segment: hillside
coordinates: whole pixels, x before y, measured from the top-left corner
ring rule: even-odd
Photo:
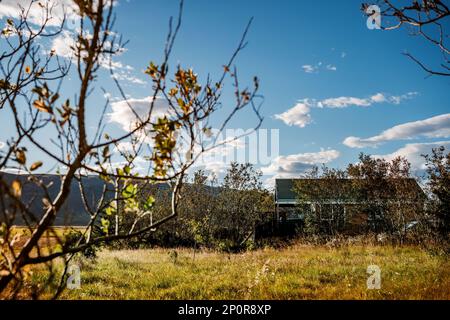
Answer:
[[[79,186],[77,181],[73,181],[71,185],[71,191],[66,201],[61,209],[58,213],[54,225],[57,226],[70,225],[77,226],[86,225],[89,221],[89,215],[84,206],[81,197]],[[16,179],[22,183],[22,200],[29,205],[31,211],[35,214],[37,218],[41,217],[43,210],[42,198],[44,197],[44,191],[34,183],[30,182],[27,175],[18,175],[1,172],[1,176],[9,184]],[[93,176],[83,178],[83,183],[88,202],[90,205],[97,203],[100,197],[104,183],[100,178]],[[47,186],[50,197],[54,198],[58,193],[61,183],[61,179],[58,175],[46,174],[37,174],[36,176]],[[21,217],[16,217],[15,224],[23,226],[24,222]]]

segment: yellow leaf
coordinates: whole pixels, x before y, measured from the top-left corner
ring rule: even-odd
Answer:
[[[5,277],[9,275],[11,273],[7,270],[0,270],[0,277],[6,276]]]
[[[31,71],[31,70],[30,66],[26,66],[25,71],[28,75]]]
[[[35,162],[31,165],[30,170],[31,171],[33,171],[37,169],[43,165],[43,162],[42,161],[39,161]]]
[[[51,113],[51,109],[47,106],[45,104],[42,100],[37,100],[33,102],[33,106],[36,108],[40,111],[44,112]]]
[[[12,186],[13,195],[18,198],[19,197],[21,196],[22,188],[22,186],[19,180],[14,180],[12,183],[11,188]]]
[[[24,165],[26,162],[26,156],[24,151],[22,150],[17,150],[15,153],[17,162],[20,164]]]

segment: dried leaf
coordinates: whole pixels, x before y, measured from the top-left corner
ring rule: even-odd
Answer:
[[[52,205],[49,199],[44,197],[43,199],[42,197],[42,202],[44,206],[45,211],[46,210],[52,206]]]
[[[44,101],[40,100],[37,100],[33,102],[33,106],[39,110],[40,111],[44,112],[51,113],[51,109],[47,106],[45,105]]]
[[[16,159],[19,164],[24,165],[26,162],[26,155],[24,151],[20,149],[15,152]]]
[[[31,171],[33,171],[37,169],[43,165],[43,162],[42,161],[39,161],[35,162],[31,165],[30,170]]]

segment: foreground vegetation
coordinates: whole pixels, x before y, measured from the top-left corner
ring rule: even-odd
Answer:
[[[264,249],[237,254],[230,254],[204,251],[195,253],[188,249],[171,250],[165,249],[101,251],[96,263],[91,263],[81,259],[81,289],[66,290],[60,298],[67,299],[450,299],[450,262],[445,256],[433,255],[416,247],[370,246],[357,245],[340,247],[302,245],[298,244],[282,249]],[[367,290],[367,267],[374,264],[381,268],[381,290]],[[34,281],[41,282],[44,275],[38,272],[34,274]]]

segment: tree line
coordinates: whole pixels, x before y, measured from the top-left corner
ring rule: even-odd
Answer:
[[[294,189],[297,195],[298,210],[304,214],[304,223],[301,233],[308,235],[334,236],[338,235],[375,234],[384,233],[393,239],[402,243],[407,240],[418,242],[432,240],[448,246],[450,227],[450,153],[443,147],[433,149],[431,155],[423,155],[426,169],[421,176],[414,176],[411,170],[411,165],[406,158],[399,157],[390,161],[380,158],[374,158],[369,155],[360,154],[358,163],[350,164],[344,169],[336,169],[325,166],[321,168],[315,167],[304,174],[295,183]],[[311,184],[310,179],[318,179],[317,183]]]

